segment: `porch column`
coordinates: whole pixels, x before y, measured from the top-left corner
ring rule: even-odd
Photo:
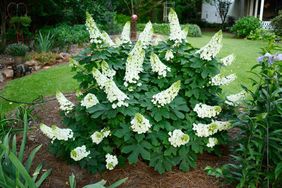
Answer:
[[[249,16],[253,16],[254,2],[254,0],[251,0],[250,3]]]
[[[255,12],[254,16],[257,17],[258,13],[258,1],[260,0],[254,0],[256,1],[255,8]]]
[[[261,0],[260,10],[260,14],[259,18],[262,22],[263,17],[264,5],[264,0]]]

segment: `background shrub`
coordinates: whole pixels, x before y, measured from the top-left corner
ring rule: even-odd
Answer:
[[[271,25],[273,26],[274,30],[277,35],[282,36],[282,10],[280,10],[279,13],[280,14],[271,20]]]
[[[248,17],[244,17],[238,20],[231,29],[232,32],[238,37],[247,37],[253,30],[253,33],[256,29],[261,28],[261,23],[259,19],[255,17],[251,16],[246,16]]]
[[[26,59],[29,60],[33,59],[39,62],[40,65],[51,65],[56,63],[56,59],[60,56],[58,54],[51,52],[40,52],[42,53],[33,52],[28,54]]]
[[[201,30],[199,26],[195,24],[184,24],[186,25],[182,25],[182,29],[186,27],[188,27],[188,36],[193,37],[201,37],[202,35]],[[168,35],[170,31],[169,24],[163,23],[165,24],[154,23],[153,26],[154,32],[159,34]],[[145,27],[145,24],[137,24],[137,29],[138,31],[142,31]]]
[[[13,43],[15,44],[11,44],[6,47],[5,53],[9,54],[7,55],[16,56],[25,56],[29,49],[28,46],[24,45],[26,44],[18,43]]]
[[[266,30],[262,28],[259,28],[254,31],[250,31],[252,32],[247,36],[247,39],[254,40],[263,40],[268,41],[273,40],[278,36],[274,35],[276,34],[268,30]]]
[[[122,14],[116,14],[116,20],[118,24],[120,24],[124,25],[126,22],[131,20],[130,16],[129,16]]]
[[[53,41],[54,35],[51,35],[49,31],[47,34],[43,34],[40,32],[39,32],[35,39],[36,42],[35,47],[37,51],[41,52],[45,52],[50,51],[53,45]]]

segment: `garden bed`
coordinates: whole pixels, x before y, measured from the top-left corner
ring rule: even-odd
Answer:
[[[128,165],[122,168],[121,167],[99,174],[90,174],[85,170],[76,165],[70,164],[62,160],[56,158],[47,151],[48,146],[47,146],[50,141],[47,137],[43,135],[39,129],[39,124],[43,122],[49,125],[56,124],[62,127],[61,118],[59,114],[59,106],[55,98],[46,98],[46,103],[36,106],[34,112],[36,119],[33,123],[34,127],[30,132],[28,146],[31,149],[40,144],[44,144],[43,145],[35,160],[35,164],[43,161],[44,167],[46,170],[52,167],[52,173],[44,183],[44,187],[52,188],[53,187],[68,187],[68,178],[73,172],[75,175],[78,183],[78,187],[104,179],[111,183],[115,182],[116,180],[128,177],[127,182],[121,187],[148,187],[152,188],[163,187],[161,188],[170,187],[186,187],[213,188],[222,186],[218,179],[206,175],[203,169],[207,166],[218,166],[224,163],[228,160],[226,147],[224,150],[224,155],[220,157],[206,153],[200,156],[197,162],[197,167],[188,172],[184,172],[175,169],[171,172],[167,172],[162,175],[159,174],[143,162],[139,161],[136,165]],[[75,96],[70,94],[68,98],[73,101],[74,101]]]

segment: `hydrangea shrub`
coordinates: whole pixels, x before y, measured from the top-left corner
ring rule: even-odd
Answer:
[[[117,165],[121,165],[126,163],[133,164],[139,160],[143,160],[160,173],[171,170],[176,166],[185,172],[196,165],[197,156],[205,151],[211,152],[219,149],[219,145],[227,142],[226,130],[230,128],[226,108],[228,104],[232,106],[237,104],[238,97],[230,97],[227,103],[221,96],[222,91],[220,86],[227,84],[235,79],[235,75],[228,76],[220,75],[220,68],[231,64],[234,59],[233,55],[221,60],[215,58],[221,48],[222,35],[221,31],[216,34],[207,45],[200,49],[195,48],[187,42],[187,31],[182,31],[176,14],[172,9],[169,14],[170,28],[169,40],[157,43],[153,41],[153,34],[152,25],[149,21],[136,43],[130,41],[129,33],[130,25],[126,23],[120,39],[114,42],[105,32],[100,32],[92,18],[88,13],[86,23],[90,36],[90,47],[86,49],[79,55],[70,61],[71,68],[76,73],[74,77],[80,84],[80,90],[77,94],[78,103],[74,105],[59,93],[57,95],[64,120],[67,129],[53,128],[54,130],[42,126],[42,131],[50,131],[45,134],[53,140],[50,146],[54,154],[72,161],[93,172],[114,169]],[[57,134],[68,135],[63,137]]]

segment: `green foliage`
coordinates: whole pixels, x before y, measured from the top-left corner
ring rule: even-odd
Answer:
[[[116,16],[116,20],[118,24],[120,24],[124,25],[126,22],[131,20],[130,16],[129,16],[122,14],[117,14]]]
[[[274,33],[268,30],[262,29],[263,28],[259,28],[254,31],[250,31],[252,32],[247,36],[247,39],[254,40],[263,40],[268,41],[276,39],[277,37]]]
[[[49,32],[46,34],[42,34],[39,30],[39,32],[36,38],[35,37],[36,42],[36,46],[35,46],[37,51],[40,52],[47,52],[51,50],[53,45],[54,41],[53,42],[54,35],[53,35]]]
[[[15,135],[11,140],[11,135],[7,134],[0,144],[0,159],[1,157],[0,166],[0,183],[1,187],[11,188],[18,187],[35,188],[40,186],[49,175],[52,171],[50,169],[40,175],[43,166],[40,164],[36,167],[34,172],[31,172],[31,168],[34,158],[36,154],[40,149],[41,145],[33,149],[27,157],[24,163],[25,148],[27,140],[27,136],[28,124],[27,114],[25,112],[24,119],[24,129],[22,141],[19,151],[17,151],[18,147],[17,146],[17,140]],[[32,175],[29,174],[32,173]]]
[[[18,28],[21,27],[29,27],[31,23],[31,18],[28,16],[15,16],[11,17],[11,18],[9,22],[12,26],[13,25]]]
[[[50,52],[41,52],[43,53],[32,52],[27,55],[27,59],[32,59],[38,61],[40,65],[51,65],[56,63],[56,59],[60,56],[56,53]]]
[[[130,164],[135,164],[139,160],[143,160],[160,173],[172,170],[176,166],[183,171],[187,171],[196,166],[197,156],[205,151],[211,152],[215,151],[219,152],[219,145],[212,148],[206,146],[209,140],[208,137],[198,137],[192,128],[194,123],[210,123],[212,119],[206,118],[200,118],[193,110],[196,104],[203,103],[224,106],[223,101],[219,96],[223,93],[219,86],[211,84],[211,78],[220,73],[220,69],[223,65],[218,59],[214,58],[210,61],[204,60],[200,58],[200,54],[196,53],[198,49],[183,40],[179,44],[169,40],[160,42],[157,46],[150,45],[145,48],[145,59],[142,65],[144,70],[140,73],[139,86],[134,85],[127,87],[124,83],[124,77],[126,70],[126,61],[133,46],[128,43],[113,47],[104,46],[104,43],[97,45],[94,43],[83,51],[76,57],[77,63],[72,64],[75,72],[74,78],[79,82],[82,95],[77,98],[81,100],[89,93],[95,94],[100,102],[87,109],[78,103],[73,109],[66,113],[62,113],[64,124],[74,132],[75,139],[70,139],[67,141],[55,140],[50,146],[50,150],[56,155],[71,160],[70,155],[71,151],[76,147],[85,146],[90,153],[89,156],[77,161],[80,166],[94,172],[105,170],[105,157],[107,153],[117,155],[119,164],[123,165],[127,159]],[[111,69],[115,70],[116,74],[113,78],[115,85],[128,96],[128,107],[123,106],[115,108],[109,98],[94,79],[92,73],[93,69],[103,69],[105,60]],[[152,102],[152,96],[170,87],[172,83],[176,83],[176,81],[181,81],[181,89],[176,97],[169,103],[160,108]],[[138,113],[142,114],[149,121],[152,126],[149,131],[143,134],[138,134],[131,129],[131,121]],[[158,55],[161,61],[168,66],[170,70],[165,77],[161,77],[152,71],[150,64],[150,56],[152,52]],[[170,134],[168,133],[180,128],[190,141],[178,147],[174,147],[169,140]],[[101,142],[97,144],[92,141],[90,136],[96,131],[100,131],[107,127],[111,132],[111,136],[104,137]],[[212,134],[222,144],[226,143],[227,139],[226,130]],[[166,60],[165,55],[169,49],[175,54],[173,60]],[[217,118],[220,120],[226,120],[228,111],[223,111]],[[221,31],[216,36],[221,36]],[[132,58],[138,58],[138,56]]]
[[[127,181],[128,178],[123,178],[125,179],[121,179],[109,186],[105,186],[106,182],[105,180],[102,180],[94,184],[90,184],[83,187],[84,188],[114,188],[118,187],[123,184],[123,183]],[[69,182],[70,188],[76,188],[76,183],[74,174],[73,173],[70,177],[69,175]]]
[[[255,17],[249,16],[239,19],[232,27],[231,30],[237,37],[243,37],[243,38],[248,36],[253,30],[254,33],[256,29],[261,28],[261,23],[259,19]]]
[[[44,28],[40,30],[41,33],[46,36],[49,32],[52,36],[53,35],[54,46],[57,47],[63,47],[72,44],[80,44],[88,41],[89,35],[87,31],[86,32],[86,27],[83,25],[75,25],[71,26],[69,25],[64,24],[51,28]]]
[[[188,28],[188,36],[191,37],[201,37],[202,35],[201,30],[199,26],[195,24],[186,24],[181,26],[183,27],[181,28]],[[170,31],[169,24],[162,24],[154,23],[153,26],[154,32],[159,34],[168,35]],[[145,27],[145,24],[137,24],[137,29],[138,31],[142,31]]]
[[[236,184],[238,188],[249,187],[280,187],[282,182],[282,172],[281,168],[282,152],[281,148],[282,140],[282,131],[281,127],[282,117],[282,102],[281,98],[282,94],[282,60],[268,58],[265,56],[258,59],[260,63],[254,66],[253,70],[258,69],[260,70],[259,74],[253,72],[258,79],[251,79],[256,89],[252,91],[245,87],[244,88],[250,97],[238,113],[238,118],[234,120],[234,126],[238,128],[240,131],[235,139],[231,156],[233,158],[232,163],[224,165],[221,169],[221,177],[224,177],[227,182],[233,185]],[[277,50],[281,52],[282,48],[278,49],[271,42],[268,48],[263,49],[263,54],[267,53],[273,53]],[[211,171],[214,172],[215,168]]]
[[[5,53],[12,56],[25,56],[29,49],[28,46],[24,45],[26,44],[18,43],[13,43],[15,44],[11,44],[6,47]]]
[[[280,14],[271,20],[271,25],[273,26],[274,30],[277,35],[282,36],[282,10],[280,10],[279,13]]]

